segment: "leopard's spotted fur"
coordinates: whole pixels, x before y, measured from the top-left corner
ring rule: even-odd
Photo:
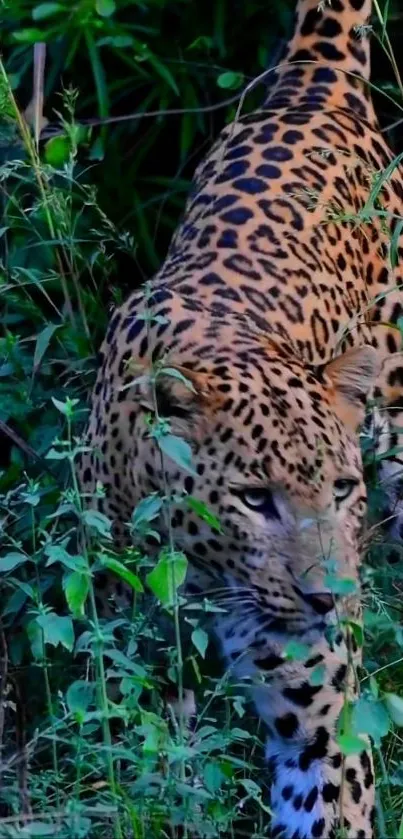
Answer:
[[[374,395],[394,424],[402,405],[403,368],[397,322],[402,313],[401,268],[392,264],[390,244],[399,216],[403,193],[402,172],[391,164],[393,157],[379,131],[369,93],[369,41],[365,27],[371,11],[371,0],[333,0],[318,7],[318,0],[298,0],[296,33],[264,108],[226,128],[195,175],[194,189],[164,264],[147,291],[135,292],[113,315],[101,353],[101,363],[93,397],[88,439],[95,452],[83,457],[81,474],[84,491],[91,492],[97,479],[104,483],[107,498],[97,504],[114,520],[117,540],[125,541],[131,511],[141,498],[164,485],[159,450],[143,419],[154,406],[149,381],[142,374],[157,360],[181,371],[192,384],[192,390],[178,377],[160,374],[155,387],[161,414],[169,418],[172,431],[191,442],[196,473],[191,477],[165,457],[164,471],[177,496],[183,489],[206,501],[220,519],[224,532],[216,534],[180,501],[172,506],[176,543],[186,551],[193,568],[189,585],[201,591],[225,585],[233,599],[233,608],[212,627],[238,676],[257,677],[251,694],[269,730],[267,753],[273,770],[273,836],[300,839],[335,836],[341,821],[349,839],[369,839],[373,834],[373,774],[369,748],[343,762],[336,736],[336,722],[346,695],[356,695],[354,667],[361,659],[354,641],[339,634],[331,648],[324,632],[335,619],[335,603],[326,586],[324,558],[335,560],[338,574],[358,581],[359,535],[367,504],[357,432],[367,394]],[[285,646],[293,637],[311,646],[308,660],[290,662],[284,658]],[[359,620],[358,594],[337,603],[337,616]],[[325,668],[325,684],[312,685],[309,674],[320,664]],[[383,462],[384,476],[396,482],[396,463]],[[386,445],[395,445],[396,436],[389,422]]]

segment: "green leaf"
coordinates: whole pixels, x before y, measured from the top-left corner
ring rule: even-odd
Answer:
[[[159,446],[163,453],[171,459],[181,468],[193,475],[196,476],[197,474],[192,464],[192,451],[190,445],[183,439],[170,433],[159,436],[157,441]]]
[[[37,42],[41,42],[45,40],[45,34],[43,30],[36,28],[24,28],[14,32],[12,34],[13,39],[19,42],[33,44]]]
[[[61,135],[49,139],[45,145],[44,155],[46,163],[55,168],[61,168],[70,160],[71,145],[68,137]]]
[[[110,570],[126,583],[135,591],[140,593],[144,591],[140,578],[135,574],[121,562],[113,557],[110,557],[106,555],[101,555],[100,557],[101,564]]]
[[[370,735],[378,746],[381,739],[389,732],[389,717],[386,709],[384,703],[362,695],[355,704],[352,713],[351,719],[352,731],[355,735],[366,734]]]
[[[144,522],[150,522],[158,516],[163,504],[163,499],[156,493],[154,493],[141,500],[135,509],[132,515],[132,522],[134,529]]]
[[[84,510],[82,514],[82,518],[85,525],[94,530],[101,536],[108,539],[112,539],[111,528],[111,521],[102,512],[95,510]]]
[[[115,12],[116,6],[114,0],[96,0],[95,7],[98,14],[102,17],[109,17]]]
[[[358,647],[363,647],[364,635],[363,628],[361,624],[354,621],[349,620],[346,621],[346,625],[350,630],[356,642]]]
[[[0,573],[5,573],[10,571],[23,564],[28,561],[28,557],[22,553],[14,552],[10,552],[4,556],[0,558]]]
[[[56,397],[51,397],[53,403],[59,412],[66,416],[72,416],[73,408],[79,403],[79,399],[70,399],[68,396],[65,402],[63,402],[55,398]]]
[[[326,665],[321,664],[314,668],[309,677],[309,681],[312,686],[319,686],[324,684],[326,679]]]
[[[33,366],[35,371],[38,368],[47,349],[49,345],[51,339],[54,333],[60,326],[59,324],[48,324],[40,333],[37,338],[34,353]]]
[[[187,568],[187,558],[182,552],[174,552],[172,553],[164,553],[153,570],[146,577],[147,583],[150,588],[158,599],[165,605],[172,605],[175,600],[175,594],[178,588],[185,580]]]
[[[26,630],[31,649],[33,655],[36,660],[42,660],[44,657],[44,652],[43,633],[41,628],[38,623],[36,618],[27,624]]]
[[[178,97],[179,95],[179,90],[175,80],[172,74],[168,68],[160,60],[154,53],[148,52],[146,57],[156,72],[169,86]]]
[[[205,785],[207,789],[210,793],[215,794],[219,790],[223,783],[226,779],[223,773],[217,763],[211,761],[205,763],[203,771],[203,777]]]
[[[369,681],[369,685],[372,695],[375,699],[378,699],[379,695],[379,689],[378,684],[374,676],[370,676]]]
[[[47,567],[52,565],[53,563],[58,562],[66,568],[83,573],[87,572],[88,568],[86,559],[81,555],[71,555],[62,545],[49,544],[46,547],[44,552],[48,558],[46,564]]]
[[[399,245],[401,237],[403,230],[403,219],[399,219],[396,224],[393,233],[390,243],[390,259],[392,268],[396,268],[399,262]],[[400,327],[398,322],[398,326],[400,330]]]
[[[217,79],[217,84],[220,88],[225,89],[230,89],[234,90],[238,88],[243,84],[244,78],[243,74],[239,72],[229,71],[220,74]]]
[[[262,795],[262,791],[257,783],[250,779],[242,779],[241,782],[242,785],[246,791],[252,798],[256,799],[260,799]]]
[[[212,513],[204,502],[190,495],[185,497],[186,504],[195,512],[197,516],[208,524],[213,529],[221,533],[223,532],[221,524],[218,518]]]
[[[63,584],[66,600],[70,610],[75,617],[80,617],[84,615],[84,607],[89,591],[89,579],[87,574],[74,571],[64,577]]]
[[[189,50],[198,50],[196,49],[205,50],[209,50],[213,48],[213,40],[210,36],[204,35],[199,35],[195,40],[191,42],[187,48]]]
[[[284,650],[284,655],[286,659],[291,660],[302,661],[306,659],[310,656],[311,652],[311,648],[306,644],[293,640],[289,641]]]
[[[403,699],[397,695],[393,693],[385,693],[384,699],[389,715],[393,722],[398,726],[403,726]]]
[[[170,367],[164,367],[159,371],[158,375],[165,375],[178,380],[188,389],[195,393],[197,393],[191,381],[182,374],[178,369]]]
[[[67,10],[61,3],[55,2],[44,2],[35,7],[32,12],[32,18],[35,20],[40,20],[45,19],[60,12],[63,12]]]
[[[83,714],[86,712],[94,697],[94,684],[83,680],[77,680],[70,685],[66,694],[66,703],[70,712],[76,714],[76,713]]]
[[[94,160],[98,161],[103,160],[105,153],[104,143],[103,139],[100,134],[94,141],[88,153],[89,160]]]
[[[58,451],[54,448],[51,448],[47,453],[45,459],[60,460],[66,459],[69,457],[69,453],[66,449],[66,451]]]
[[[205,654],[209,641],[209,639],[207,634],[202,628],[198,627],[192,632],[191,639],[202,658],[205,658]]]
[[[359,754],[363,751],[368,749],[368,744],[363,740],[357,736],[350,734],[341,734],[335,739],[342,753],[346,756],[354,754]]]
[[[324,586],[330,590],[334,594],[341,596],[347,596],[353,593],[357,590],[357,584],[355,580],[350,578],[340,578],[332,574],[327,574],[324,579]]]
[[[74,644],[74,633],[72,619],[68,616],[60,616],[53,612],[49,612],[40,615],[35,619],[37,624],[42,630],[44,643],[55,647],[60,644],[68,650],[72,651]]]
[[[30,822],[29,826],[25,827],[18,831],[18,839],[38,839],[44,839],[44,837],[55,837],[55,824],[38,820]]]

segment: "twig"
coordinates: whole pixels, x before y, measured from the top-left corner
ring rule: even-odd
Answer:
[[[39,143],[41,132],[49,121],[43,116],[44,98],[44,78],[46,55],[46,43],[39,42],[34,44],[33,79],[33,85],[32,98],[24,113],[25,119],[33,125],[35,145],[37,149]]]
[[[145,118],[150,118],[172,116],[180,116],[190,114],[208,113],[216,111],[238,102],[242,95],[241,92],[221,102],[210,105],[192,108],[177,108],[162,110],[157,110],[140,112],[138,111],[127,114],[107,117],[105,118],[90,118],[77,120],[78,124],[90,127],[102,126],[109,124],[113,124]],[[46,129],[41,133],[41,139],[47,139],[56,135],[64,132],[64,128],[55,123],[53,128],[50,122]]]
[[[13,682],[16,700],[16,740],[17,750],[20,756],[20,760],[17,765],[18,784],[22,821],[26,823],[26,817],[30,817],[32,813],[28,788],[28,752],[26,738],[25,711],[18,682],[14,678]]]
[[[5,723],[5,699],[8,670],[8,651],[4,631],[2,627],[0,627],[0,779],[3,771],[3,761],[2,757],[3,749],[4,721]]]
[[[45,458],[37,454],[33,448],[16,432],[11,428],[2,420],[0,418],[0,432],[7,436],[13,443],[31,459],[38,463],[46,471],[51,475],[56,482],[60,483],[57,476],[49,465]],[[1,676],[1,669],[0,674]]]

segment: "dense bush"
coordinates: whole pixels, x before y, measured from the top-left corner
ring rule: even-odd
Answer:
[[[277,63],[292,26],[293,0],[85,0],[37,3],[32,0],[12,0],[1,5],[4,60],[0,68],[1,297],[0,370],[0,502],[2,527],[0,657],[0,838],[57,836],[63,839],[240,835],[263,837],[269,816],[259,728],[252,725],[242,691],[205,667],[206,639],[195,610],[178,600],[161,579],[150,578],[161,606],[143,601],[142,592],[151,572],[149,558],[133,547],[123,558],[114,552],[107,519],[84,511],[77,486],[76,465],[87,400],[96,368],[96,354],[112,305],[154,272],[162,260],[184,204],[193,169],[222,125],[233,116],[244,84]],[[365,591],[366,663],[359,713],[375,741],[379,785],[378,816],[382,837],[402,836],[403,749],[399,724],[403,723],[403,634],[400,621],[403,562],[398,550],[391,565],[381,533],[373,531],[366,547],[364,570]],[[381,122],[398,154],[402,148],[402,89],[395,57],[401,54],[403,14],[398,2],[385,2],[376,25],[374,96]],[[107,620],[100,617],[93,584],[105,568],[111,568],[135,590],[133,610],[118,605]],[[182,655],[198,689],[198,715],[193,729],[163,700],[173,682],[182,690]],[[189,643],[182,645],[178,628],[174,645],[165,650],[166,667],[147,656],[147,646],[167,647],[155,617],[166,605],[174,620],[181,608],[189,626]],[[151,529],[159,501],[155,498],[135,511],[132,524],[137,535]],[[382,507],[382,487],[371,486],[371,509]],[[258,88],[247,95],[244,110],[260,100]],[[184,572],[185,558],[176,555],[176,581]]]

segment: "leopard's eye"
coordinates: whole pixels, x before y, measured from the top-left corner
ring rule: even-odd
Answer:
[[[333,487],[333,495],[335,500],[339,502],[346,500],[351,494],[353,490],[358,484],[358,479],[339,479],[334,482]]]
[[[263,515],[268,518],[275,518],[280,519],[280,516],[276,506],[272,492],[268,489],[256,488],[247,488],[236,491],[238,492],[236,493],[245,506]]]

